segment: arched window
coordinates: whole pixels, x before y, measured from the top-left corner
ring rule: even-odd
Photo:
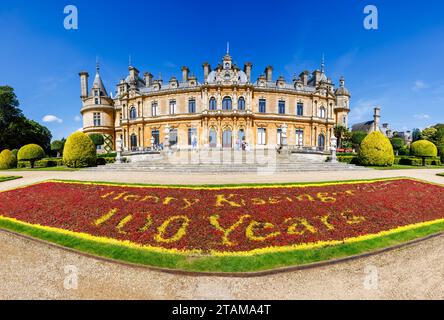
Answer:
[[[216,99],[213,97],[212,96],[209,102],[209,110],[212,110],[213,111],[217,109],[217,106]]]
[[[232,99],[229,97],[225,97],[222,102],[222,109],[225,110],[232,110]]]
[[[326,110],[324,106],[321,106],[319,114],[320,118],[326,118]]]
[[[130,119],[136,119],[137,117],[137,112],[135,107],[133,105],[130,110]]]
[[[242,97],[241,96],[238,100],[238,110],[244,111],[245,109],[245,99]]]

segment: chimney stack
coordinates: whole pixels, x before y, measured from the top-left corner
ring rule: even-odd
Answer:
[[[380,131],[379,127],[380,119],[380,113],[381,109],[378,107],[377,106],[374,110],[374,131]]]
[[[182,80],[183,82],[187,82],[189,77],[188,76],[189,72],[189,68],[185,66],[184,66],[181,68],[182,72]]]
[[[139,74],[139,70],[137,68],[130,66],[129,69],[129,73],[131,80],[136,81],[137,81]]]
[[[273,68],[272,66],[268,66],[265,68],[266,80],[269,82],[273,81],[272,80],[272,74]]]
[[[80,78],[81,90],[81,98],[83,99],[87,97],[88,97],[88,80],[89,76],[88,72],[87,72],[84,71],[79,73]]]
[[[249,82],[251,82],[251,75],[252,67],[252,63],[248,62],[246,64],[245,62],[244,69],[245,74],[246,73],[248,83]]]
[[[299,76],[304,85],[307,85],[308,83],[308,78],[309,72],[307,71],[303,71],[305,72],[302,72]]]
[[[208,76],[211,71],[211,67],[209,63],[207,62],[206,61],[203,65],[204,75],[204,82],[207,82]]]
[[[153,75],[150,73],[149,72],[145,72],[144,74],[145,82],[146,87],[148,87],[152,85],[153,79]]]

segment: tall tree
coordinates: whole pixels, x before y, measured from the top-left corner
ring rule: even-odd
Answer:
[[[24,145],[34,143],[40,145],[46,152],[50,152],[50,143],[52,136],[49,129],[32,120],[26,118],[19,107],[19,102],[14,92],[14,89],[8,86],[0,86],[0,150],[5,148],[12,149],[18,149]]]

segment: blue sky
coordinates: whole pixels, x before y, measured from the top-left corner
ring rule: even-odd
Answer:
[[[226,42],[230,41],[230,53],[239,65],[250,60],[253,64],[253,79],[257,78],[268,64],[274,65],[274,78],[282,74],[289,82],[295,73],[319,68],[321,57],[325,53],[327,74],[337,83],[340,76],[344,75],[352,96],[350,124],[371,119],[374,106],[382,106],[382,120],[398,130],[421,128],[444,121],[444,8],[444,3],[439,0],[429,0],[420,2],[359,0],[323,1],[231,1],[100,1],[69,0],[71,2],[43,0],[36,1],[14,0],[0,6],[0,37],[2,45],[0,52],[0,84],[14,86],[25,115],[42,123],[46,115],[56,116],[43,124],[50,128],[55,138],[65,137],[82,126],[79,116],[80,102],[78,71],[87,70],[93,77],[96,57],[100,59],[102,77],[108,91],[115,90],[116,83],[127,74],[128,56],[132,56],[133,63],[139,70],[151,72],[157,77],[161,72],[163,79],[181,75],[180,67],[185,64],[202,80],[202,62],[207,61],[214,67],[226,51]],[[379,29],[370,31],[363,27],[364,7],[370,4],[376,5],[379,12]],[[79,30],[64,30],[64,6],[74,4],[79,10]]]

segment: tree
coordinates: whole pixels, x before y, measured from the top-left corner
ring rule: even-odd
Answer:
[[[93,134],[89,134],[89,136],[92,141],[96,147],[104,144],[104,138],[102,134],[92,133]]]
[[[363,131],[356,131],[352,133],[351,141],[352,141],[354,148],[359,148],[359,147],[364,139],[367,135],[367,133]]]
[[[31,165],[31,168],[34,168],[34,165],[35,161],[39,160],[45,157],[45,153],[43,149],[43,148],[38,145],[34,144],[30,144],[23,146],[18,152],[18,160],[21,161],[30,161]]]
[[[56,140],[51,143],[51,151],[52,151],[57,155],[55,156],[59,157],[62,155],[65,142],[64,138],[61,140]]]
[[[398,156],[399,151],[404,147],[405,143],[404,139],[403,139],[399,137],[395,137],[390,140],[390,141],[394,150]]]
[[[421,139],[430,141],[434,141],[436,139],[436,135],[438,131],[436,128],[432,127],[424,129],[421,133]]]
[[[429,157],[436,157],[438,153],[437,146],[436,148],[435,144],[429,141],[425,140],[420,140],[413,143],[412,142],[411,149],[411,154],[417,157],[421,157],[423,160],[423,165],[424,167],[426,163],[425,159]]]
[[[421,133],[420,129],[416,128],[414,130],[413,128],[412,134],[412,138],[413,142],[420,140],[421,134]]]
[[[13,89],[8,86],[0,86],[0,149],[6,148],[11,149],[17,149],[27,144],[37,144],[43,147],[47,153],[50,151],[50,142],[52,137],[51,133],[47,128],[32,120],[27,119],[23,114],[19,107],[19,103]]]
[[[347,128],[341,125],[336,125],[334,128],[334,134],[337,139],[337,145],[338,147],[342,147],[342,140],[344,135],[348,130]]]

